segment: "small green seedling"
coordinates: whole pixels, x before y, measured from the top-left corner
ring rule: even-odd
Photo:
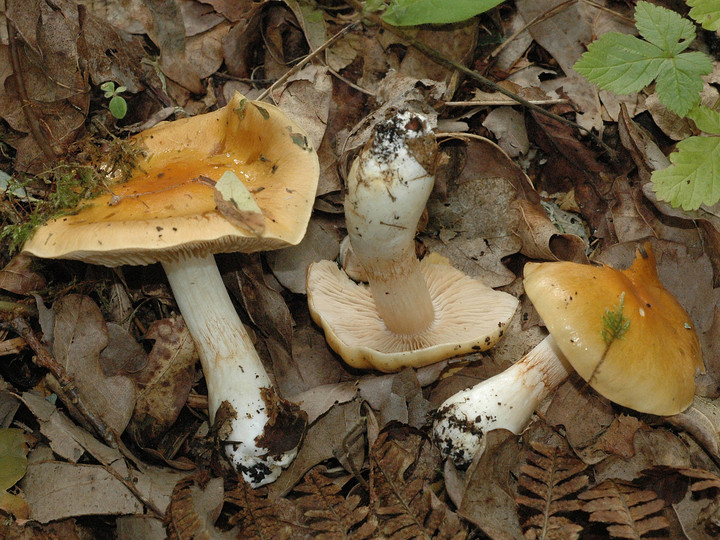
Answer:
[[[115,87],[115,83],[111,81],[107,81],[100,86],[100,89],[105,92],[104,97],[109,100],[109,110],[114,117],[119,120],[124,118],[127,113],[127,102],[120,94],[128,89],[124,86]]]
[[[720,113],[701,104],[700,93],[703,87],[702,76],[712,72],[712,61],[706,54],[696,51],[686,51],[696,37],[694,24],[673,11],[641,0],[636,6],[635,19],[640,37],[612,32],[604,34],[588,46],[588,50],[574,66],[575,70],[602,88],[620,94],[639,92],[653,83],[659,100],[676,115],[692,119],[699,130],[711,136],[692,136],[678,143],[676,151],[669,156],[672,166],[652,172],[653,188],[659,199],[686,210],[696,210],[702,205],[714,205],[720,198]],[[707,29],[716,30],[720,24],[720,2],[716,0],[689,0],[690,15]]]

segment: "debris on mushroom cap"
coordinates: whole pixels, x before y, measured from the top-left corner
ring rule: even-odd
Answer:
[[[308,272],[308,300],[312,317],[318,325],[322,326],[329,344],[349,365],[362,369],[375,369],[386,372],[397,371],[405,367],[420,367],[454,356],[486,350],[494,346],[503,335],[506,327],[515,312],[518,302],[514,296],[495,290],[468,276],[444,262],[436,264],[437,257],[429,256],[419,262],[436,312],[436,318],[428,329],[415,335],[399,334],[389,331],[378,314],[369,288],[363,284],[355,284],[333,261],[322,261],[312,264]]]
[[[182,255],[237,251],[254,251],[279,248],[298,243],[303,237],[315,197],[319,167],[317,155],[303,130],[272,105],[250,101],[237,93],[226,107],[207,114],[160,124],[139,134],[136,139],[144,149],[146,157],[137,164],[135,174],[126,182],[109,182],[109,193],[87,201],[72,213],[47,223],[24,245],[24,251],[40,257],[75,259],[103,265],[142,264],[176,259]],[[214,185],[226,171],[232,171],[245,185],[264,215],[264,229],[261,234],[228,221],[216,205]]]
[[[643,249],[638,249],[633,265],[624,271],[608,267],[596,267],[567,262],[529,263],[524,268],[524,284],[526,292],[561,350],[576,371],[600,394],[621,405],[642,412],[660,415],[677,414],[693,402],[696,370],[704,370],[699,341],[691,320],[674,296],[664,288],[659,280],[651,246],[648,242]]]

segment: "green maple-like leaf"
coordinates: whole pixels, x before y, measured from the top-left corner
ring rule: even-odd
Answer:
[[[621,94],[627,94],[640,91],[657,77],[663,62],[662,51],[659,47],[630,35],[612,32],[603,35],[597,40],[589,44],[588,49],[574,66],[575,70],[602,88]]]
[[[671,166],[652,173],[653,189],[660,199],[668,202],[675,207],[681,207],[685,210],[695,210],[703,204],[712,205],[720,200],[720,137],[702,137],[694,136],[677,143],[677,151],[670,155]]]
[[[680,116],[685,116],[700,100],[699,95],[703,87],[702,75],[712,72],[712,62],[708,56],[700,52],[686,52],[664,61],[658,73],[656,89],[658,97],[663,104]]]
[[[706,133],[717,135],[720,135],[720,112],[701,105],[698,105],[691,110],[687,115],[687,117],[694,121],[698,129]]]
[[[637,3],[635,14],[636,26],[641,36],[651,43],[657,46],[663,51],[672,55],[678,54],[687,48],[695,37],[695,31],[693,23],[673,11],[642,1]]]
[[[690,16],[701,25],[705,30],[716,31],[720,28],[720,0],[687,0],[687,4],[692,8],[689,13]]]
[[[709,57],[700,52],[683,52],[695,38],[695,31],[692,23],[673,11],[642,1],[637,4],[635,15],[637,28],[644,40],[626,34],[612,33],[605,34],[588,46],[588,50],[574,66],[575,70],[602,88],[621,94],[636,93],[656,79],[658,96],[666,106],[681,116],[685,116],[699,101],[699,94],[703,84],[701,76],[712,72],[712,63]]]

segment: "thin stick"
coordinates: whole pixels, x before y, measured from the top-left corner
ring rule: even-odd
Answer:
[[[591,139],[605,150],[611,159],[616,159],[616,152],[588,129],[574,122],[556,114],[552,113],[512,92],[500,85],[461,64],[443,56],[436,50],[417,40],[400,29],[386,23],[376,13],[363,13],[362,5],[356,0],[346,0],[346,3],[371,21],[398,36],[422,53],[435,62],[445,67],[456,70],[471,78],[480,82],[493,90],[509,97],[519,104],[537,113],[551,118],[564,125],[572,127],[588,134]]]
[[[350,31],[356,27],[358,23],[354,22],[345,27],[308,55],[291,69],[284,74],[261,94],[256,100],[261,101],[267,98],[272,92],[275,89],[284,83],[293,75],[305,67],[305,65]]]

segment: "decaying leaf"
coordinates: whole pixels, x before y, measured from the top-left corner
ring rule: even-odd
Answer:
[[[429,220],[428,227],[429,236],[422,239],[430,249],[449,258],[453,266],[470,276],[477,277],[487,285],[493,287],[507,285],[515,276],[502,264],[502,259],[520,249],[520,242],[514,233],[516,218],[509,210],[511,201],[518,195],[517,185],[528,179],[497,146],[490,142],[471,140],[467,146],[467,160],[461,175],[448,184],[445,199],[433,196],[428,203]]]
[[[202,472],[179,481],[174,488],[166,516],[168,537],[172,540],[190,540],[194,538],[202,538],[210,540],[223,539],[229,539],[235,536],[232,531],[223,532],[215,528],[215,523],[220,513],[223,503],[224,493],[222,478],[210,478]]]
[[[142,446],[150,446],[174,423],[186,401],[194,381],[194,368],[197,358],[192,337],[181,318],[156,320],[145,335],[147,339],[155,340],[154,346],[148,357],[147,367],[134,375],[133,379],[139,388],[132,420],[128,428],[135,441]]]
[[[54,461],[43,461],[38,463],[30,463],[25,478],[21,481],[21,486],[26,495],[31,511],[31,518],[43,523],[75,516],[92,515],[111,515],[143,513],[143,505],[133,495],[122,482],[101,466],[73,464]],[[48,478],[52,478],[52,489],[48,489]],[[86,488],[92,486],[92,491]]]
[[[27,519],[29,512],[29,508],[26,501],[22,497],[8,492],[25,474],[27,469],[27,451],[25,435],[21,429],[13,428],[2,428],[0,432],[0,510],[10,513],[18,519]]]
[[[514,500],[517,486],[514,476],[514,469],[520,454],[520,447],[516,435],[506,430],[493,430],[485,434],[483,441],[484,447],[467,471],[461,493],[454,494],[447,488],[454,501],[459,502],[459,514],[477,526],[487,535],[494,540],[515,539],[523,538],[517,511],[517,505]],[[450,475],[448,470],[451,466],[449,459],[445,467],[446,484],[452,484],[447,480]]]
[[[359,470],[365,458],[365,438],[364,425],[361,415],[361,400],[356,400],[336,405],[310,425],[305,436],[303,444],[299,449],[297,457],[280,478],[270,485],[269,490],[272,497],[283,496],[288,493],[307,471],[319,463],[331,458],[336,458],[349,470]]]
[[[31,269],[32,258],[24,254],[17,254],[0,272],[0,288],[13,293],[21,295],[26,295],[34,291],[38,291],[46,286],[45,278]]]
[[[214,198],[218,211],[235,226],[246,229],[257,235],[261,235],[265,228],[265,218],[260,208],[249,190],[233,171],[226,171],[214,185]]]
[[[589,489],[577,496],[585,502],[582,506],[583,510],[590,514],[590,522],[598,522],[606,524],[608,535],[612,538],[631,538],[635,539],[646,538],[655,537],[658,531],[668,527],[669,523],[666,517],[660,514],[666,503],[652,490],[638,488],[629,483],[619,481],[607,480],[599,485]]]
[[[544,538],[548,537],[577,538],[583,527],[573,520],[573,513],[582,509],[582,502],[576,498],[580,490],[588,484],[588,477],[582,473],[587,467],[584,463],[560,448],[549,446],[539,442],[531,442],[533,451],[528,452],[526,464],[521,466],[521,475],[517,483],[524,491],[515,498],[519,504],[529,509],[531,513],[526,517],[523,523],[526,538]]]
[[[448,539],[461,539],[466,537],[467,532],[457,516],[432,490],[431,486],[437,478],[440,462],[439,450],[421,433],[408,427],[392,424],[379,436],[370,452],[371,466],[370,481],[372,513],[378,524],[379,534],[388,537]]]

